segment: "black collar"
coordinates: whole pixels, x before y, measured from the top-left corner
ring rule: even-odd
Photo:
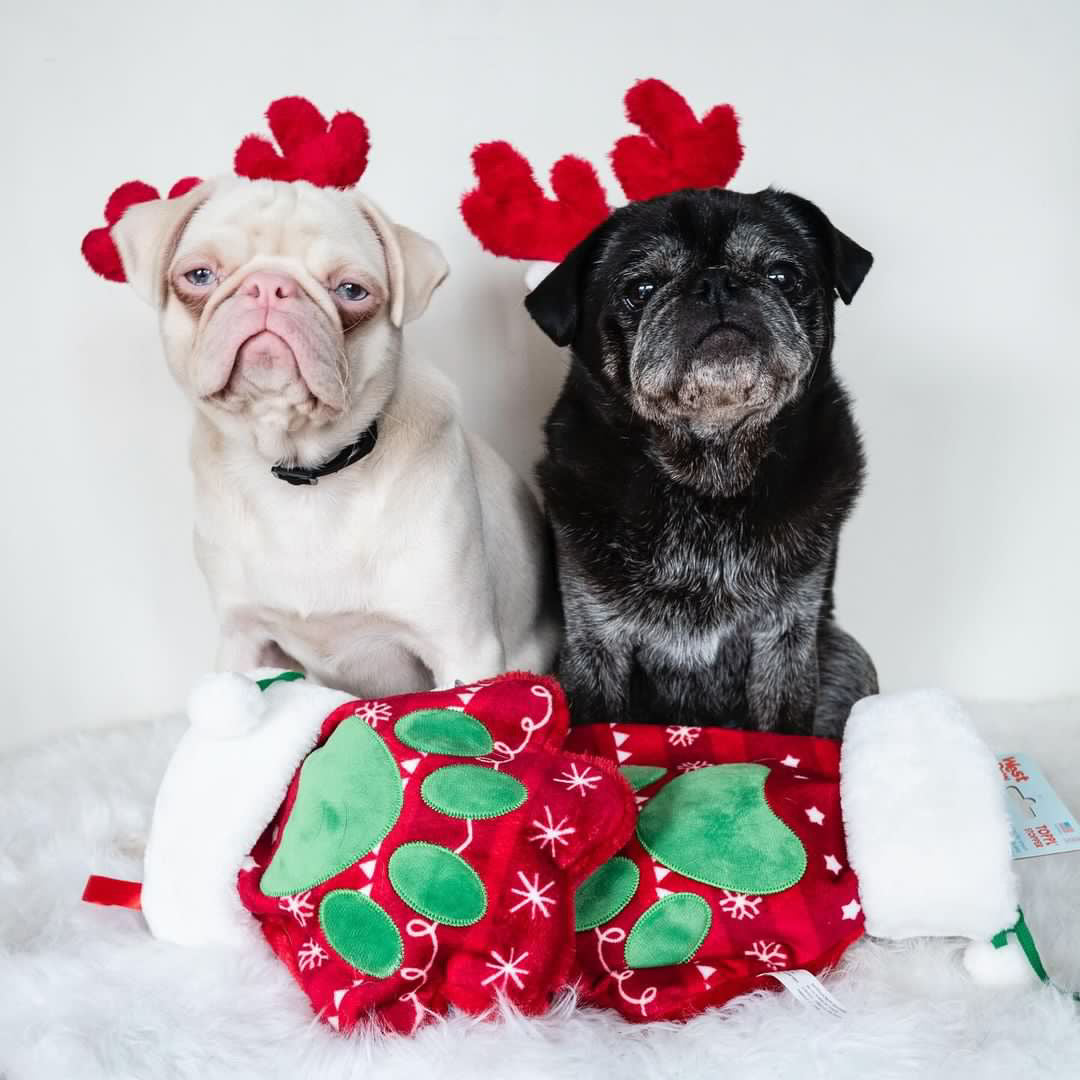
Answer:
[[[316,485],[319,478],[339,471],[362,459],[372,452],[376,444],[378,434],[377,423],[373,422],[369,428],[360,435],[358,439],[325,462],[314,467],[292,466],[277,464],[270,468],[274,476],[292,485]]]

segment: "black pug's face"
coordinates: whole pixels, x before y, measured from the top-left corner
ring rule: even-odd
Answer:
[[[579,360],[644,420],[684,439],[721,439],[745,427],[760,429],[804,392],[816,368],[831,350],[834,294],[849,302],[872,263],[871,255],[833,227],[823,213],[804,199],[770,189],[753,195],[714,189],[690,190],[623,207],[576,248],[528,297],[525,305],[541,327],[558,345],[572,344]]]

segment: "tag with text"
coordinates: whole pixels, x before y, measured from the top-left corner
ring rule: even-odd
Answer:
[[[1075,816],[1064,804],[1038,766],[1026,754],[1013,754],[1001,758],[998,763],[1006,789],[1006,799],[1011,825],[1013,858],[1020,859],[1080,849],[1080,827]]]
[[[770,977],[777,980],[805,1006],[838,1017],[846,1015],[847,1010],[824,986],[812,973],[804,969],[764,973],[761,977]]]

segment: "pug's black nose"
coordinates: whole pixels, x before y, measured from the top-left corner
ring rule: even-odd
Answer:
[[[741,284],[731,271],[725,268],[716,267],[705,270],[699,280],[696,291],[699,299],[707,305],[714,306],[731,299],[738,293]]]

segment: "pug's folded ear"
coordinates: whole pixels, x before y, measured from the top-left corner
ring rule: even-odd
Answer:
[[[524,303],[527,311],[543,332],[556,344],[562,347],[571,344],[577,334],[582,313],[582,300],[588,273],[600,230],[595,230],[583,240],[553,269],[546,275],[526,297]]]
[[[426,309],[435,290],[448,277],[449,267],[440,249],[436,244],[412,229],[394,223],[367,197],[356,191],[356,198],[360,209],[377,233],[383,246],[386,258],[390,292],[390,314],[393,325],[398,328],[422,315]]]
[[[872,254],[834,226],[822,210],[814,203],[798,195],[770,188],[761,193],[770,195],[798,213],[813,230],[822,246],[826,262],[831,272],[836,293],[845,304],[850,304],[873,264]]]
[[[167,295],[166,275],[184,230],[197,210],[209,197],[212,191],[212,182],[202,182],[183,196],[137,203],[129,207],[111,230],[127,280],[142,299],[153,306],[161,307]]]

